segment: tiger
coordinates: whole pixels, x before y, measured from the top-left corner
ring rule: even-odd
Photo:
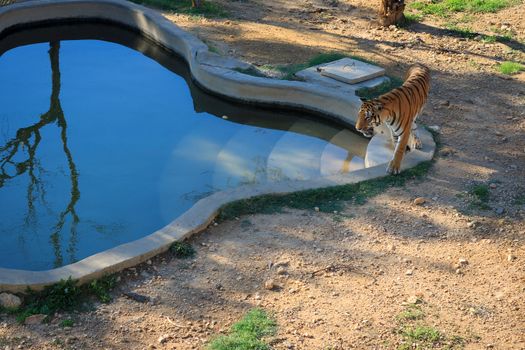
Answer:
[[[389,128],[395,146],[392,160],[388,163],[387,173],[394,175],[399,174],[401,164],[406,148],[413,149],[422,149],[422,143],[417,132],[415,121],[424,108],[428,97],[430,86],[430,73],[429,68],[421,64],[414,64],[408,69],[405,80],[402,86],[371,100],[362,99],[363,102],[359,110],[357,122],[355,128],[365,136],[369,138],[373,136],[374,128],[384,123]]]

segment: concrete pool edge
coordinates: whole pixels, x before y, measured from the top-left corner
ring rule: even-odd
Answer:
[[[179,28],[156,12],[138,5],[118,0],[39,0],[12,5],[0,9],[0,33],[15,26],[62,20],[104,20],[136,29],[156,43],[177,53],[185,59],[195,80],[206,89],[221,95],[244,101],[288,106],[316,111],[332,116],[344,123],[354,125],[360,102],[358,97],[316,84],[292,81],[284,81],[250,76],[235,71],[251,66],[235,59],[219,56],[209,52],[207,46],[195,37]],[[73,264],[46,271],[31,271],[0,268],[0,291],[23,292],[28,287],[37,290],[70,277],[83,283],[143,262],[154,256],[167,250],[173,242],[183,239],[206,228],[216,216],[222,206],[233,201],[265,194],[283,194],[302,190],[315,189],[354,183],[384,176],[386,164],[381,164],[343,175],[330,176],[307,181],[292,181],[270,184],[245,186],[230,190],[218,192],[197,202],[194,206],[164,228],[142,238],[93,255]],[[429,132],[421,129],[421,133],[424,149],[407,153],[403,162],[403,170],[433,158],[435,144]],[[384,148],[366,151],[388,153]],[[375,138],[386,138],[385,134],[377,134]],[[374,142],[373,145],[381,145],[385,142]]]

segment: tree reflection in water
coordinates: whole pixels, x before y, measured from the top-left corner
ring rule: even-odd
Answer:
[[[36,156],[37,149],[41,141],[41,129],[47,125],[54,123],[59,127],[62,146],[68,165],[71,184],[70,197],[65,209],[59,214],[50,236],[50,240],[53,246],[55,258],[54,264],[56,268],[64,263],[61,246],[61,233],[67,220],[71,219],[70,237],[67,251],[70,261],[75,261],[77,227],[79,220],[75,207],[80,197],[80,193],[78,185],[78,173],[71,153],[68,147],[67,138],[67,124],[61,104],[60,99],[61,80],[59,59],[60,49],[60,42],[50,42],[49,54],[52,74],[52,89],[49,110],[40,116],[40,120],[34,124],[17,130],[15,138],[8,141],[5,145],[0,147],[0,188],[8,181],[26,173],[28,174],[29,180],[27,191],[27,202],[28,212],[26,218],[26,224],[34,221],[36,216],[34,202],[38,192],[41,200],[45,205],[45,190],[41,181],[36,174],[35,170],[43,171]],[[14,159],[24,159],[18,162]]]

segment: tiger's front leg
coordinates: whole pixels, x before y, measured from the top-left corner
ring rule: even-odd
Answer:
[[[389,163],[387,169],[387,173],[394,175],[399,174],[402,160],[410,137],[411,132],[404,132],[397,143],[395,147],[393,159]]]

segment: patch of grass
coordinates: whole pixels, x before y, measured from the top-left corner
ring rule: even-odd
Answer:
[[[238,68],[234,69],[235,71],[252,76],[259,77],[267,77],[265,74],[256,68],[254,67],[250,67],[246,69],[245,69]]]
[[[518,3],[516,0],[434,0],[428,2],[418,1],[414,2],[409,5],[409,8],[415,9],[421,11],[423,14],[434,15],[442,17],[448,17],[450,14],[459,12],[474,13],[493,13]]]
[[[318,189],[308,190],[279,195],[274,194],[258,196],[229,203],[222,207],[218,216],[219,221],[229,220],[240,216],[258,213],[269,214],[282,212],[283,208],[306,209],[313,210],[317,206],[321,212],[327,212],[340,211],[343,207],[343,201],[352,201],[357,204],[364,204],[368,198],[378,195],[391,187],[404,185],[407,181],[423,177],[428,171],[432,165],[432,161],[422,163],[395,176],[387,176],[380,178],[361,182],[354,184],[344,185]]]
[[[71,319],[65,319],[61,321],[59,325],[61,326],[59,327],[68,328],[73,327],[74,323],[75,322]]]
[[[483,35],[482,40],[485,43],[495,43],[497,41],[497,37],[494,35]]]
[[[183,258],[181,259],[193,257],[196,253],[195,250],[191,244],[187,242],[174,242],[171,246],[170,248],[170,252],[177,258]]]
[[[410,321],[419,320],[423,319],[425,315],[420,306],[418,305],[410,305],[396,317],[400,321]]]
[[[403,80],[399,78],[395,77],[390,77],[389,75],[388,79],[379,85],[371,88],[367,87],[363,87],[357,90],[356,91],[356,95],[367,100],[379,97],[381,95],[390,91],[395,88],[399,87],[403,84]]]
[[[403,27],[410,26],[410,25],[421,21],[425,17],[421,14],[417,13],[413,13],[407,12],[409,13],[404,13],[404,22],[400,25]]]
[[[490,209],[490,207],[487,203],[490,198],[490,194],[489,187],[485,184],[479,184],[473,186],[468,192],[470,199],[470,207],[472,208],[486,210]]]
[[[62,280],[58,283],[47,287],[41,292],[36,292],[28,290],[29,295],[27,297],[23,306],[17,314],[17,320],[22,323],[27,317],[36,314],[42,314],[51,315],[58,311],[71,311],[80,307],[81,303],[81,298],[82,292],[81,288],[77,286],[77,281],[68,278],[67,280]]]
[[[499,35],[495,36],[497,41],[500,42],[505,43],[514,40],[515,33],[513,31],[509,30],[505,30],[495,26],[490,26],[490,31]]]
[[[490,194],[489,188],[487,185],[483,184],[479,184],[472,187],[470,191],[470,194],[476,197],[478,201],[486,202],[489,200]]]
[[[130,0],[133,2],[140,4],[174,12],[179,13],[200,16],[214,18],[218,18],[227,17],[227,13],[217,2],[213,1],[202,1],[200,8],[192,8],[191,4],[191,0]]]
[[[503,74],[510,75],[518,73],[521,71],[525,71],[525,65],[515,62],[507,61],[502,63],[498,66],[498,68],[499,72]]]
[[[114,288],[116,284],[117,280],[115,276],[106,276],[106,277],[93,281],[87,285],[87,288],[90,293],[96,296],[99,301],[103,303],[109,303],[112,299],[110,293]]]
[[[222,55],[222,53],[216,46],[211,43],[207,41],[204,41],[207,46],[209,51],[218,55]]]
[[[81,286],[77,286],[77,281],[70,278],[66,280],[62,280],[56,284],[49,286],[38,292],[27,289],[27,295],[24,299],[24,303],[19,310],[13,311],[20,323],[23,323],[27,317],[37,314],[44,314],[50,316],[59,311],[67,311],[82,310],[86,308],[86,303],[90,298],[94,297],[103,302],[109,302],[111,299],[109,292],[114,287],[116,280],[112,275],[104,278],[94,281],[89,284]]]
[[[426,342],[434,343],[440,340],[442,337],[441,333],[436,329],[432,327],[424,326],[414,326],[416,327],[405,328],[402,334],[405,338],[411,341]]]
[[[472,39],[479,35],[479,34],[475,32],[471,29],[467,27],[461,27],[455,24],[450,24],[450,23],[445,25],[446,28],[450,31],[452,35],[470,39]]]
[[[275,334],[277,326],[275,320],[270,317],[264,310],[258,309],[252,309],[238,322],[233,325],[228,335],[219,336],[210,342],[207,349],[212,350],[271,350],[270,345],[265,342],[263,338]]]

